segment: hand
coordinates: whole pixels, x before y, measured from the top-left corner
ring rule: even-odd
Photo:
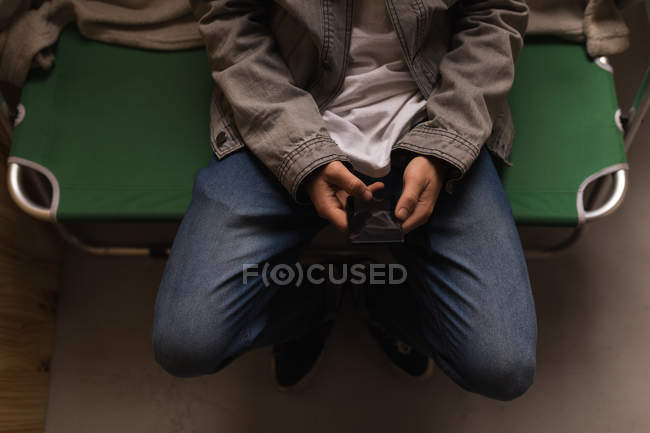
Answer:
[[[402,229],[405,234],[427,222],[431,215],[443,184],[448,166],[444,161],[431,157],[417,156],[408,163],[403,173],[403,189],[395,210],[395,215],[402,223]]]
[[[317,170],[306,183],[306,189],[318,214],[329,221],[342,231],[347,231],[347,216],[345,210],[347,197],[351,195],[360,200],[368,201],[372,199],[373,193],[383,188],[384,184],[380,182],[376,182],[369,186],[354,175],[339,161],[333,161]]]

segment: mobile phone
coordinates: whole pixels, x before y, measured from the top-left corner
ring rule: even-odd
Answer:
[[[402,230],[401,222],[396,218],[394,214],[396,203],[395,197],[382,191],[378,191],[370,201],[366,201],[358,200],[351,196],[348,197],[346,204],[346,209],[348,224],[348,242],[352,244],[395,244],[404,242],[404,236]]]

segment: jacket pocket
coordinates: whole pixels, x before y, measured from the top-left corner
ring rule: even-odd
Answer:
[[[211,100],[210,109],[210,141],[212,149],[217,158],[220,159],[235,151],[246,146],[234,122],[232,111],[228,103],[219,89],[215,87]]]

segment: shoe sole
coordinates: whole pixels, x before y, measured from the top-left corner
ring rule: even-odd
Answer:
[[[276,385],[277,390],[283,393],[299,392],[307,388],[311,384],[313,377],[314,377],[324,355],[325,348],[323,348],[310,371],[301,379],[294,385],[290,386],[283,386],[278,384],[275,378],[276,376],[276,363],[275,358],[271,355],[271,377],[273,381]]]
[[[429,357],[427,363],[427,368],[423,374],[418,376],[414,376],[408,373],[397,365],[386,355],[383,356],[389,363],[391,368],[398,376],[407,378],[409,380],[418,382],[427,380],[431,378],[433,374],[434,368],[434,361]],[[378,344],[377,344],[382,352],[383,354],[383,348]]]

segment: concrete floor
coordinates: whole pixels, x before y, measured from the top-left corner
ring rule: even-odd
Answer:
[[[438,370],[430,382],[412,382],[397,376],[369,336],[359,318],[346,309],[337,324],[317,376],[309,388],[297,394],[280,394],[274,389],[270,374],[268,349],[249,353],[219,375],[186,380],[170,377],[154,363],[150,342],[153,304],[164,261],[148,258],[112,258],[88,256],[68,249],[59,309],[46,429],[47,433],[102,432],[301,432],[524,432],[650,432],[650,247],[650,202],[646,186],[650,185],[650,128],[647,124],[631,153],[631,186],[625,205],[614,215],[590,226],[584,239],[568,254],[552,259],[529,262],[539,320],[538,368],[536,384],[522,398],[508,403],[492,401],[460,390]],[[617,60],[619,93],[624,107],[629,102],[648,58],[648,32],[643,26],[643,10],[629,15],[636,32],[633,51]]]

